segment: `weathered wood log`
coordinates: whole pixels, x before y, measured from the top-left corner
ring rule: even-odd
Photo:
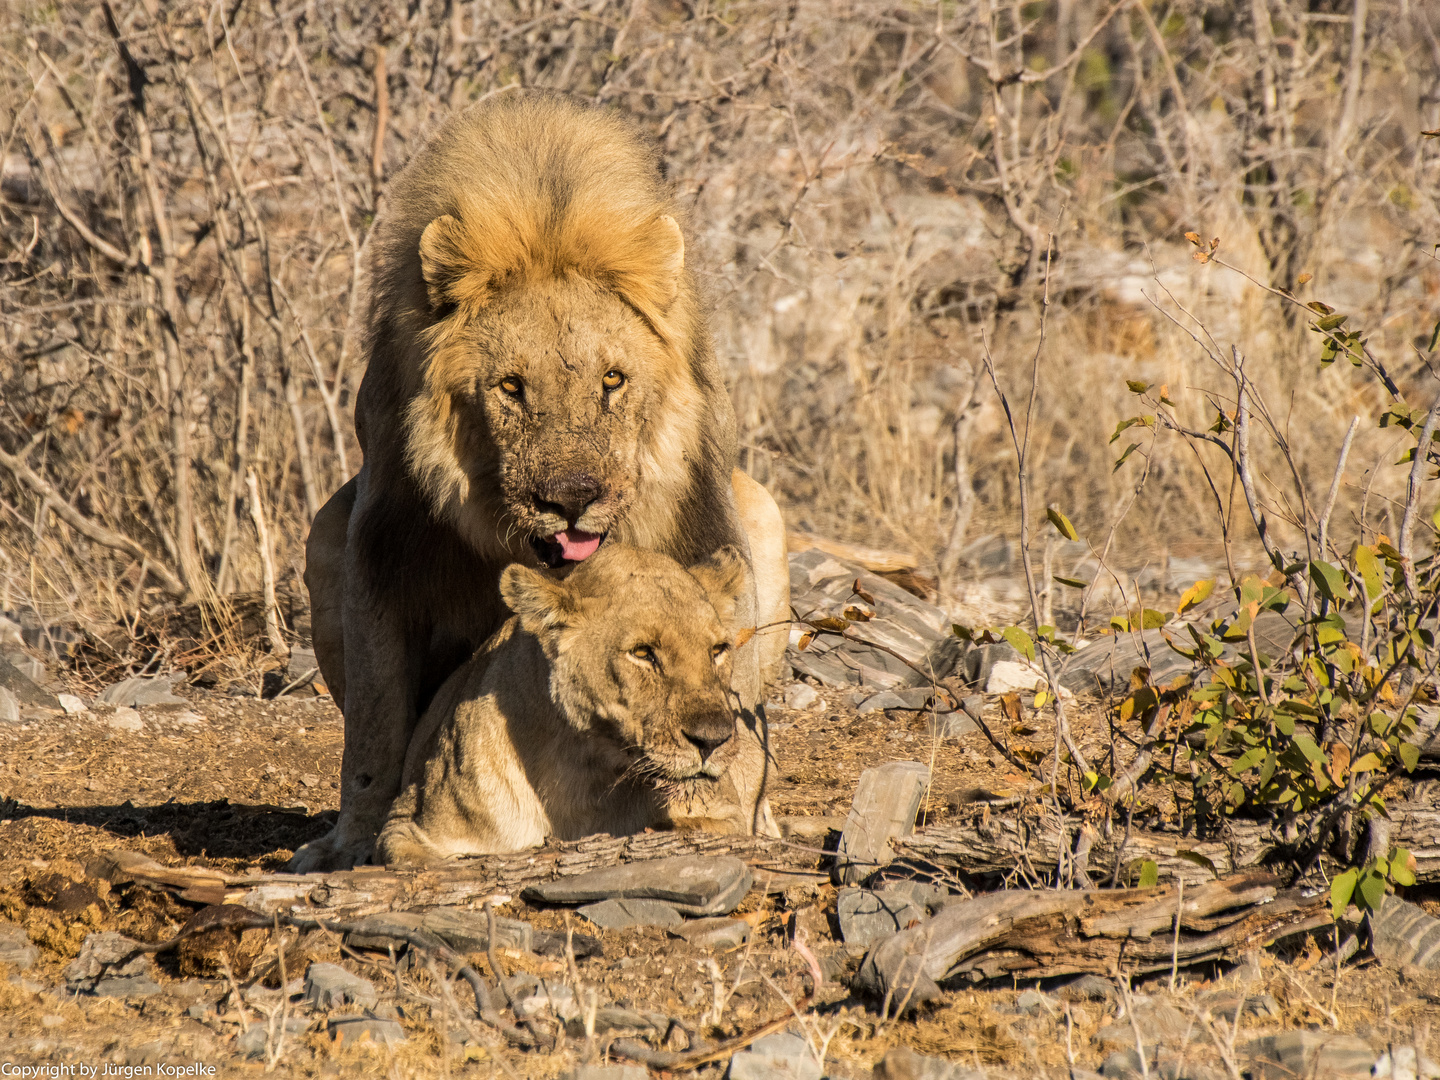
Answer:
[[[939,996],[939,981],[965,974],[976,980],[1006,976],[1035,978],[1074,974],[1144,973],[1232,958],[1284,937],[1331,924],[1327,895],[1280,889],[1275,877],[1253,871],[1185,890],[1181,898],[1175,886],[1145,889],[1003,891],[947,904],[934,918],[877,942],[867,955],[858,976],[859,988],[899,1005],[919,1003]],[[1173,931],[1178,912],[1180,923],[1178,938]]]
[[[814,549],[858,565],[874,573],[913,571],[919,566],[919,558],[912,553],[893,550],[882,550],[846,543],[807,532],[789,530],[786,535],[788,552],[795,553]]]
[[[972,873],[1009,873],[1024,866],[1042,877],[1053,878],[1063,851],[1067,866],[1077,849],[1078,822],[1060,823],[1051,815],[1027,816],[1009,813],[932,826],[890,841],[898,856],[912,864]],[[1187,885],[1203,883],[1225,875],[1283,861],[1292,849],[1269,823],[1229,821],[1223,838],[1202,840],[1177,834],[1133,830],[1127,842],[1122,829],[1117,828],[1109,838],[1094,836],[1088,851],[1088,867],[1092,875],[1110,872],[1119,857],[1127,863],[1141,858],[1155,861],[1162,880],[1184,880]],[[1440,809],[1426,805],[1398,804],[1390,806],[1391,843],[1408,849],[1416,856],[1416,880],[1429,883],[1440,882]]]
[[[687,855],[734,855],[747,861],[759,883],[782,883],[788,879],[813,879],[817,855],[783,842],[756,837],[664,832],[622,837],[596,836],[573,842],[559,842],[517,853],[463,860],[436,870],[409,870],[366,867],[334,873],[237,875],[194,867],[167,867],[137,853],[116,849],[93,861],[87,871],[114,883],[133,882],[177,892],[184,899],[210,904],[237,904],[258,912],[300,912],[350,918],[387,911],[463,905],[497,893],[513,894],[528,885],[618,864]]]

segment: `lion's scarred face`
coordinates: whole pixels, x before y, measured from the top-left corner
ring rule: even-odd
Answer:
[[[740,552],[728,545],[688,571],[666,557],[622,544],[609,544],[562,581],[515,564],[502,576],[502,595],[521,620],[522,629],[536,637],[551,663],[550,693],[569,723],[579,730],[610,735],[631,757],[634,775],[647,776],[659,784],[713,779],[722,775],[733,753],[738,704],[730,685],[735,638],[731,625],[735,601],[746,577]]]
[[[426,333],[429,356],[425,390],[410,408],[410,466],[435,503],[477,546],[510,559],[531,559],[553,568],[586,560],[611,535],[648,545],[657,539],[625,529],[627,513],[647,491],[673,506],[681,492],[668,490],[685,471],[675,467],[700,420],[700,397],[668,335],[665,311],[678,292],[684,245],[674,221],[664,216],[650,222],[643,275],[630,280],[609,269],[559,265],[488,275],[480,242],[455,218],[443,217],[426,229],[420,246],[433,323]]]

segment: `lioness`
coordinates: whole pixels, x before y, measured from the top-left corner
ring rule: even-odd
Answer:
[[[730,685],[735,638],[730,629],[736,597],[745,586],[746,570],[738,549],[727,546],[688,571],[666,557],[611,541],[562,581],[517,564],[504,570],[500,593],[515,613],[442,687],[416,729],[405,763],[403,787],[376,842],[377,862],[422,866],[451,856],[511,852],[540,844],[548,837],[575,839],[601,832],[623,836],[652,826],[746,832],[749,822],[736,800],[735,779],[752,786],[757,780],[726,773],[746,766],[734,758],[738,705]]]
[[[355,340],[366,365],[354,415],[364,466],[324,507],[311,527],[306,567],[317,661],[346,718],[339,818],[331,833],[297,850],[290,869],[304,871],[352,865],[365,857],[400,785],[402,762],[417,719],[441,683],[508,617],[498,589],[501,572],[510,562],[560,569],[584,561],[607,541],[623,540],[691,565],[730,544],[750,562],[763,546],[770,594],[759,602],[751,579],[736,598],[737,626],[783,618],[789,602],[783,531],[760,542],[745,531],[747,520],[781,528],[773,500],[736,468],[735,421],[685,254],[680,210],[647,144],[615,114],[552,96],[512,92],[454,114],[390,184],[387,208],[367,238]],[[758,640],[736,650],[731,677],[743,711],[736,753],[751,762],[741,797],[755,830],[775,831],[763,793],[766,757]],[[736,489],[748,490],[752,513],[737,506]]]

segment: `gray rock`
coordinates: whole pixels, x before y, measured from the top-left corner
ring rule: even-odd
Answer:
[[[951,899],[952,895],[946,887],[934,883],[911,879],[887,881],[876,886],[876,891],[882,894],[903,897],[932,914]]]
[[[160,993],[162,989],[153,979],[146,975],[106,977],[98,980],[91,991],[94,995],[102,997],[117,997],[126,998],[148,996]]]
[[[822,1064],[818,1061],[806,1040],[788,1032],[779,1032],[754,1041],[749,1049],[736,1054],[732,1057],[727,1075],[730,1080],[821,1080]]]
[[[979,730],[977,723],[963,711],[958,710],[947,713],[935,713],[928,718],[927,725],[929,734],[943,740],[956,739]]]
[[[220,980],[210,980],[198,978],[185,978],[167,984],[165,988],[167,995],[184,1001],[214,1002],[220,998],[227,986]]]
[[[1193,662],[1173,650],[1166,642],[1167,636],[1186,648],[1193,648],[1193,641],[1181,625],[1143,631],[1137,643],[1133,634],[1114,634],[1092,642],[1069,657],[1065,673],[1060,678],[1062,687],[1074,692],[1095,691],[1103,692],[1129,684],[1131,673],[1138,667],[1149,667],[1154,683],[1163,683],[1192,668]]]
[[[326,1026],[331,1038],[342,1045],[350,1045],[368,1039],[376,1043],[393,1044],[405,1043],[407,1039],[400,1023],[396,1020],[366,1015],[360,1016],[332,1018]]]
[[[303,989],[305,1003],[316,1009],[332,1009],[351,1004],[367,1009],[372,1008],[378,1003],[379,997],[378,991],[372,982],[353,974],[336,964],[320,962],[312,962],[306,971]]]
[[[645,899],[611,899],[577,908],[577,913],[603,929],[620,929],[636,926],[672,926],[683,922],[683,918],[674,906],[661,901]]]
[[[897,1045],[890,1049],[874,1071],[874,1080],[986,1080],[986,1072],[934,1057],[919,1054],[904,1045]]]
[[[19,698],[9,689],[0,685],[0,722],[18,723],[21,719],[21,708]]]
[[[1298,1030],[1263,1036],[1246,1044],[1241,1055],[1250,1062],[1250,1072],[1253,1080],[1278,1080],[1297,1077],[1325,1077],[1329,1080],[1348,1080],[1369,1077],[1377,1055],[1365,1041],[1355,1036],[1323,1031]]]
[[[605,1034],[618,1031],[648,1031],[656,1027],[647,1016],[634,1011],[616,1006],[603,1006],[596,1009],[593,1031],[597,1034]],[[566,1023],[566,1031],[571,1037],[583,1038],[585,1034],[584,1025],[583,1013]],[[667,1019],[665,1029],[669,1026]]]
[[[832,877],[839,884],[856,884],[877,869],[892,862],[893,854],[889,842],[894,837],[908,835],[913,831],[915,816],[930,776],[928,767],[918,762],[900,761],[865,770],[861,775],[840,841]]]
[[[863,699],[857,706],[857,712],[862,715],[874,711],[883,710],[919,711],[929,707],[934,697],[931,687],[915,687],[883,691]]]
[[[43,689],[8,661],[0,657],[0,688],[7,691],[23,706],[32,706],[53,709],[59,709],[58,702],[54,695]]]
[[[1376,957],[1395,965],[1407,965],[1429,970],[1440,970],[1440,921],[1429,915],[1415,904],[1387,895],[1379,911],[1369,915],[1372,937],[1371,948]]]
[[[1223,990],[1219,990],[1201,995],[1196,1002],[1214,1018],[1233,1022],[1238,1009],[1243,1016],[1266,1017],[1277,1017],[1281,1014],[1276,1000],[1270,994],[1242,995]]]
[[[438,908],[429,912],[388,912],[365,917],[345,940],[350,947],[386,951],[393,949],[399,952],[408,945],[405,934],[419,934],[421,939],[432,944],[443,943],[460,952],[484,951],[488,946],[488,913],[458,910],[453,908]],[[533,952],[537,935],[528,922],[496,916],[497,946]],[[577,943],[577,956],[582,953]]]
[[[685,940],[696,947],[733,949],[741,946],[750,938],[751,926],[743,920],[718,917],[686,921],[676,926],[667,927],[667,932]]]
[[[988,682],[996,664],[1002,662],[1017,662],[1021,660],[1021,654],[1005,641],[999,643],[979,645],[969,650],[964,657],[964,672],[965,680],[969,685],[983,688]]]
[[[185,705],[186,700],[171,693],[173,680],[169,677],[155,677],[151,678],[133,677],[110,685],[104,689],[96,699],[96,703],[135,708],[156,705]]]
[[[1383,1053],[1372,1068],[1372,1076],[1377,1080],[1440,1080],[1440,1065],[1428,1058],[1422,1056],[1418,1057],[1414,1046],[1396,1046]]]
[[[1020,994],[1016,1002],[1016,1008],[1019,1012],[1029,1015],[1053,1015],[1060,1011],[1060,1004],[1054,999],[1038,990],[1028,989]]]
[[[562,1080],[649,1080],[649,1071],[643,1067],[632,1065],[582,1065],[569,1072],[562,1074]]]
[[[236,1051],[248,1058],[264,1057],[270,1038],[269,1023],[261,1022],[252,1024],[236,1038]],[[283,1031],[287,1037],[303,1034],[309,1026],[306,1020],[296,1017],[291,1017],[284,1020]],[[277,1039],[282,1026],[277,1023],[276,1028]]]
[[[520,998],[516,1003],[517,1014],[523,1019],[533,1018],[545,1013],[552,1013],[563,1021],[579,1019],[583,1013],[572,989],[560,982],[546,979],[539,982],[532,993]]]
[[[803,711],[810,708],[820,700],[820,694],[811,685],[801,682],[797,682],[786,689],[784,696],[784,702],[787,708],[799,711]]]
[[[1113,983],[1099,975],[1083,975],[1058,989],[1057,994],[1061,999],[1074,1002],[1091,1001],[1108,1003],[1117,999],[1118,994]]]
[[[21,926],[0,918],[0,962],[25,970],[33,966],[39,955],[39,949],[30,942],[26,932]]]
[[[285,685],[297,688],[309,685],[318,674],[318,663],[314,649],[295,645],[291,650],[286,675]]]
[[[65,967],[66,981],[73,985],[85,983],[102,975],[124,977],[143,975],[148,970],[149,955],[140,951],[143,945],[112,930],[88,935],[77,958]]]
[[[926,908],[915,903],[907,896],[894,892],[879,893],[857,888],[847,888],[840,891],[837,901],[837,914],[843,940],[847,945],[867,947],[878,938],[895,933],[913,923],[923,921],[927,916]]]
[[[38,686],[47,680],[48,674],[46,667],[42,662],[24,653],[18,651],[9,653],[4,657],[18,671]]]
[[[570,904],[609,899],[656,899],[668,902],[684,915],[705,916],[727,914],[737,906],[749,890],[753,880],[750,870],[742,860],[734,857],[684,856],[619,865],[528,887],[523,894],[528,899],[557,904]]]

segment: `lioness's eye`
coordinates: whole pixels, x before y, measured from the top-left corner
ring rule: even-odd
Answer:
[[[640,645],[632,648],[630,651],[631,656],[639,660],[649,663],[653,665],[656,661],[654,649],[648,645]]]
[[[602,378],[602,384],[606,391],[613,391],[621,387],[625,383],[625,378],[624,374],[617,370],[613,369],[606,372]]]
[[[518,377],[512,376],[507,376],[501,380],[500,385],[501,389],[510,396],[518,398],[523,394],[523,383]]]
[[[717,664],[723,661],[729,651],[729,644],[722,642],[712,646],[711,653],[713,662]]]

